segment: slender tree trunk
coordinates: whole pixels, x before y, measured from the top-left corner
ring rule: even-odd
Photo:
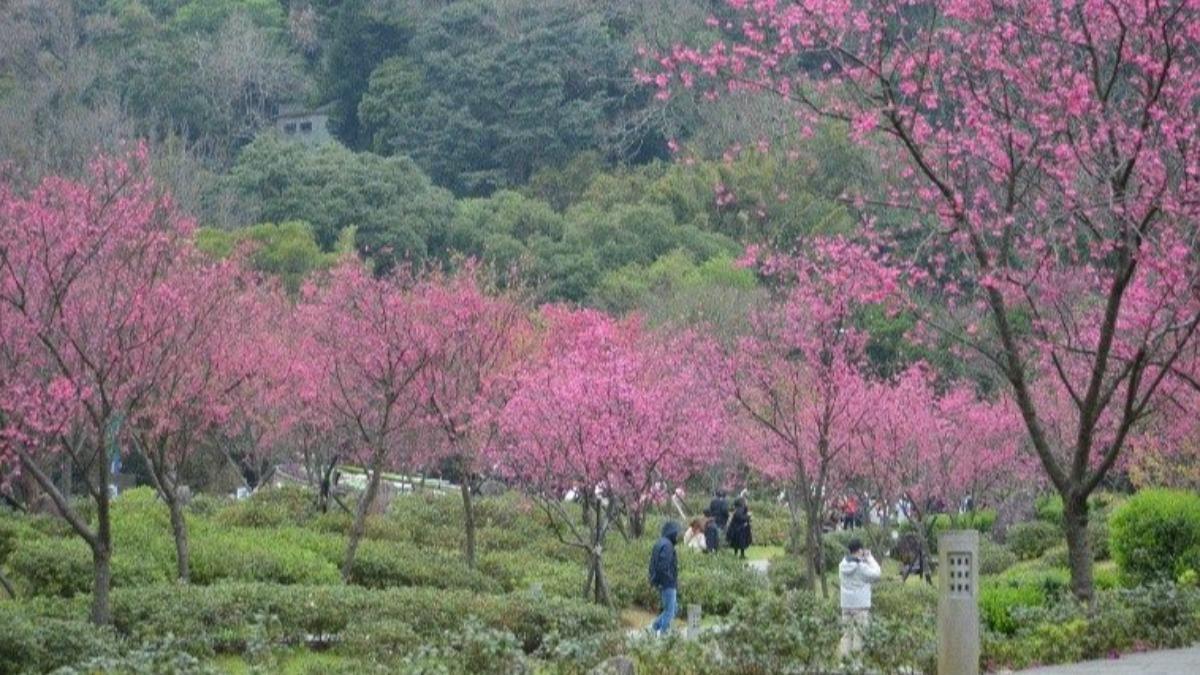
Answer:
[[[470,486],[469,475],[464,471],[461,480],[461,493],[463,502],[465,523],[465,556],[468,566],[473,569],[476,564],[476,525],[474,504]]]
[[[595,515],[595,520],[592,532],[592,547],[589,553],[590,567],[589,576],[593,582],[594,594],[594,601],[598,604],[609,604],[608,586],[603,572],[603,549],[606,529],[604,521],[606,517],[604,509],[598,507],[594,509]]]
[[[1064,509],[1064,529],[1067,541],[1072,592],[1079,600],[1089,603],[1093,600],[1093,555],[1087,534],[1088,514],[1087,496],[1063,495]]]
[[[589,512],[590,506],[590,499],[587,495],[580,494],[581,514],[581,522],[586,527],[590,527],[590,516]]]
[[[91,615],[93,623],[100,625],[109,625],[112,621],[109,594],[111,583],[111,565],[112,549],[109,487],[111,476],[108,454],[104,450],[107,444],[101,440],[101,451],[96,459],[98,477],[97,486],[97,526],[96,539],[93,545],[94,578],[93,599]],[[101,439],[104,438],[102,426]]]
[[[8,579],[0,572],[0,588],[4,588],[3,589],[10,599],[16,599],[16,593]]]
[[[188,530],[186,520],[176,492],[168,503],[173,534],[175,543],[177,562],[177,573],[178,581],[185,584],[190,582],[190,559]]]
[[[645,512],[644,508],[635,507],[629,511],[629,536],[634,539],[639,539],[644,535],[645,529]]]
[[[818,580],[822,575],[822,560],[823,554],[821,540],[819,536],[821,527],[810,506],[806,508],[805,538],[806,542],[806,579],[805,586],[808,591],[815,592]]]
[[[789,529],[788,533],[789,541],[789,547],[793,553],[803,550],[802,541],[804,535],[801,520],[800,506],[797,502],[797,497],[793,490],[787,491],[787,504],[789,516]]]
[[[359,503],[350,533],[344,561],[342,568],[342,578],[345,583],[349,583],[357,550],[365,531],[365,521],[369,510],[375,498],[381,478],[382,462],[382,453],[379,453],[373,461],[369,470],[368,487]]]

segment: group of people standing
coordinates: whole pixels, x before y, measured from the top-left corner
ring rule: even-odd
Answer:
[[[847,554],[839,564],[840,603],[842,612],[843,635],[838,654],[845,659],[853,658],[861,650],[871,607],[872,586],[881,578],[881,568],[869,549],[865,548],[858,538],[849,541]],[[738,497],[731,514],[725,493],[718,490],[702,518],[694,519],[682,537],[685,548],[712,554],[718,550],[722,534],[738,557],[745,558],[745,550],[752,544],[751,515],[744,498]],[[662,610],[650,626],[658,636],[668,633],[677,611],[678,566],[675,548],[680,541],[681,527],[676,521],[669,521],[662,527],[662,532],[651,553],[649,569],[649,582],[659,591]]]
[[[682,535],[682,542],[686,550],[712,554],[720,550],[722,538],[736,556],[743,559],[753,540],[751,523],[752,517],[745,498],[741,497],[734,500],[732,512],[725,491],[718,490],[701,518],[694,518]],[[677,604],[677,561],[675,547],[680,541],[680,525],[674,521],[668,521],[663,527],[661,536],[653,548],[650,560],[649,581],[660,593],[662,611],[650,628],[659,635],[667,633],[676,614]]]
[[[738,557],[744,558],[746,550],[752,543],[751,515],[744,497],[740,497],[734,501],[732,513],[725,491],[717,491],[708,508],[703,511],[703,517],[693,519],[684,535],[683,543],[688,550],[707,553],[714,553],[720,548],[722,537]]]

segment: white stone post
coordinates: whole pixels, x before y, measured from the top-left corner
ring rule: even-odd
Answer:
[[[688,604],[687,626],[686,637],[689,639],[694,639],[699,635],[701,624],[702,608],[700,604]]]
[[[978,675],[980,656],[980,625],[978,605],[980,576],[979,571],[979,534],[976,530],[948,531],[939,537],[938,675]]]

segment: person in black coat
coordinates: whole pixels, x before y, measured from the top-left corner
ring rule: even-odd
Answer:
[[[728,503],[726,499],[726,493],[722,490],[715,491],[715,493],[708,510],[720,531],[724,532],[728,526],[730,516]]]
[[[752,544],[751,515],[744,499],[739,498],[735,503],[734,511],[731,517],[727,534],[727,540],[730,547],[739,557],[744,558],[746,549]]]
[[[680,532],[680,525],[672,520],[663,525],[661,536],[652,549],[649,565],[649,583],[660,592],[662,612],[651,625],[656,634],[661,635],[668,633],[675,616],[677,596],[677,560],[675,548]]]
[[[705,541],[705,553],[713,553],[717,551],[720,545],[721,533],[714,518],[709,510],[705,510],[703,513],[705,517],[705,527],[704,531]]]

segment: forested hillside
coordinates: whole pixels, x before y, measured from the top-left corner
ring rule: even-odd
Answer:
[[[484,260],[505,281],[517,279],[540,299],[581,303],[617,311],[643,309],[657,319],[705,317],[736,321],[737,298],[754,291],[755,279],[731,264],[747,242],[789,245],[804,234],[844,231],[853,224],[841,198],[857,184],[872,177],[872,167],[837,129],[820,129],[803,143],[783,104],[757,97],[663,100],[634,76],[653,53],[678,42],[711,40],[705,18],[720,6],[703,0],[11,0],[0,20],[0,155],[6,170],[28,184],[46,173],[79,174],[93,152],[141,139],[151,143],[157,177],[202,227],[200,242],[209,252],[229,254],[243,241],[256,241],[255,264],[297,288],[307,271],[331,264],[337,251],[357,250],[383,272],[399,263],[450,265],[466,257]],[[289,131],[281,117],[296,110],[327,126],[332,140],[312,143]],[[791,153],[768,152],[775,142],[787,139]],[[748,136],[761,139],[753,147],[736,145]]]

